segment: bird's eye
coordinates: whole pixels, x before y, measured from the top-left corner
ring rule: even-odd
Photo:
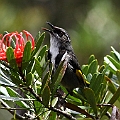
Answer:
[[[58,34],[60,38],[61,37],[64,35],[63,32],[59,32]]]
[[[64,39],[62,40],[68,39],[68,38],[64,32],[60,30],[55,30],[54,32],[62,39]]]

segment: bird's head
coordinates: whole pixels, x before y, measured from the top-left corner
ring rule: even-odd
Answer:
[[[54,39],[54,41],[61,42],[61,43],[70,42],[70,38],[68,34],[64,29],[53,25],[49,22],[46,23],[51,27],[51,30],[46,28],[44,28],[42,29],[50,33],[51,40],[52,39]]]

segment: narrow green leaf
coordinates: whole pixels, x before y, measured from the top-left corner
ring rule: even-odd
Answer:
[[[100,86],[103,82],[104,76],[102,74],[98,74],[96,78],[96,81],[95,79],[93,85],[92,89],[95,93],[95,95]]]
[[[108,103],[109,104],[113,105],[118,99],[120,96],[120,87],[119,87],[112,97]],[[101,117],[106,114],[106,113],[109,109],[110,107],[107,106],[105,107],[101,110]]]
[[[108,87],[109,91],[113,94],[115,94],[115,93],[117,90],[116,86],[115,86],[110,78],[106,76],[105,78],[108,82]],[[118,98],[119,103],[120,102],[120,98]]]
[[[50,73],[48,71],[44,78],[42,82],[41,90],[40,94],[41,93],[42,95],[45,88],[48,84],[50,80]]]
[[[111,46],[112,49],[119,61],[120,61],[120,53],[119,53]]]
[[[57,79],[61,81],[58,82],[62,81],[59,79],[58,78],[60,74],[60,72],[63,66],[64,61],[62,61],[61,64],[60,64],[55,72],[55,73],[52,79],[52,86],[51,87],[55,86],[54,85],[57,80]],[[61,79],[62,79],[62,78],[61,77]]]
[[[14,91],[12,88],[8,87],[6,88],[8,92],[11,97],[21,97],[21,98],[23,97],[19,94],[17,93],[19,92]],[[28,106],[25,102],[21,101],[16,101],[15,103],[19,106],[24,108],[28,108]]]
[[[46,107],[49,106],[50,95],[50,91],[49,86],[46,86],[43,92],[42,97],[42,101],[45,107],[46,105]]]
[[[26,77],[26,85],[28,86],[32,85],[33,80],[33,76],[31,72],[27,74]]]
[[[0,99],[4,100],[13,101],[30,101],[31,100],[32,101],[36,99],[30,99],[17,97],[13,97],[2,95],[0,95]]]
[[[110,52],[110,56],[118,62],[119,62],[119,60],[115,53],[112,51]]]
[[[43,70],[42,66],[41,66],[39,61],[37,60],[39,59],[35,59],[35,69],[41,79],[43,72]]]
[[[11,67],[15,70],[18,71],[18,69],[15,57],[14,56],[14,51],[12,47],[9,47],[6,52],[8,62],[9,62]]]
[[[44,45],[40,51],[40,52],[38,56],[42,57],[41,58],[41,61],[42,59],[45,54],[47,49],[47,45]]]
[[[28,41],[25,46],[25,48],[23,54],[23,60],[22,58],[23,62],[28,62],[30,60],[31,54],[31,43],[32,42]]]
[[[4,86],[11,86],[11,87],[16,85],[14,84],[8,79],[1,76],[0,77],[0,85],[2,86],[6,85]]]
[[[11,97],[20,97],[22,95],[19,95],[16,91],[9,87],[6,88],[8,92]]]
[[[33,101],[34,109],[35,109],[35,113],[38,114],[41,112],[42,104],[38,101]]]
[[[99,71],[101,73],[103,73],[105,68],[105,65],[101,65],[103,66],[100,66]]]
[[[34,54],[32,55],[35,55],[39,50],[43,41],[45,37],[45,33],[42,33],[41,36],[39,32],[38,34],[38,37],[35,39],[38,39],[36,44],[36,48]]]
[[[58,97],[56,97],[52,100],[51,105],[52,107],[56,107],[54,106],[56,105],[58,101]]]
[[[15,59],[14,55],[14,51],[12,47],[9,47],[6,52],[8,62],[9,62],[14,59]]]
[[[104,91],[102,90],[105,89],[105,86],[102,82],[99,87],[95,93],[96,102],[98,103],[102,103],[100,102],[103,95],[104,94],[100,94]]]
[[[108,54],[107,57],[117,69],[120,69],[120,63],[118,62],[110,56]]]
[[[57,113],[52,111],[51,111],[50,115],[49,120],[56,120],[57,118]]]
[[[23,83],[19,78],[20,77],[16,78],[16,76],[12,75],[10,76],[12,81],[14,84],[19,86],[19,85]]]
[[[26,74],[28,74],[30,72],[35,73],[31,70],[33,70],[35,63],[34,65],[35,57],[33,57],[30,61],[26,69]]]
[[[88,102],[91,106],[94,112],[96,117],[97,117],[97,108],[96,104],[95,95],[92,89],[88,88],[85,88],[84,91],[85,96]]]
[[[40,30],[35,37],[35,42],[37,43],[41,35]]]
[[[81,67],[83,74],[87,76],[88,70],[88,65],[82,65],[82,69]]]
[[[94,73],[92,78],[90,82],[90,86],[88,86],[92,89],[94,86],[94,84],[96,80],[98,74],[96,73]]]
[[[87,76],[87,81],[89,81],[90,82],[92,78],[92,74],[90,72]]]
[[[120,70],[117,70],[116,73],[118,79],[119,85],[120,83]]]
[[[92,54],[89,58],[88,64],[91,64],[92,61],[95,60],[95,56],[93,55]]]
[[[96,59],[92,61],[89,66],[88,73],[95,74],[93,73],[97,72],[98,66],[98,61]]]
[[[104,57],[105,62],[104,60],[105,67],[106,65],[109,69],[111,71],[115,74],[117,70],[117,69],[110,60],[106,57]]]
[[[52,84],[50,85],[51,90],[54,90],[52,91],[52,98],[54,95],[59,85],[59,86],[61,81],[64,75],[64,74],[67,67],[67,63],[65,63],[67,61],[64,60],[60,64],[55,72],[54,76],[53,77],[51,81],[52,81]],[[53,99],[53,98],[52,99]]]

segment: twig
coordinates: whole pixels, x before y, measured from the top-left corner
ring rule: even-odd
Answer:
[[[11,110],[9,106],[1,99],[0,98],[1,105],[5,107],[5,108],[9,108],[7,109],[13,116],[14,114],[14,110]],[[16,113],[16,118],[21,120],[25,120],[25,117],[22,116]]]
[[[49,107],[45,107],[48,108],[50,110],[51,110],[60,114],[61,114],[67,118],[71,120],[76,120],[76,118],[75,118],[71,115],[60,110],[51,106]],[[41,98],[40,99],[39,95],[36,94],[34,90],[30,87],[28,87],[29,90],[31,94],[33,94],[36,99],[42,104],[43,104]]]

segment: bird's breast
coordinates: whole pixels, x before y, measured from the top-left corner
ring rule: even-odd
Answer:
[[[50,46],[51,60],[52,64],[53,62],[54,68],[55,66],[55,60],[58,54],[59,54],[59,50],[58,43],[52,39],[50,41]]]

